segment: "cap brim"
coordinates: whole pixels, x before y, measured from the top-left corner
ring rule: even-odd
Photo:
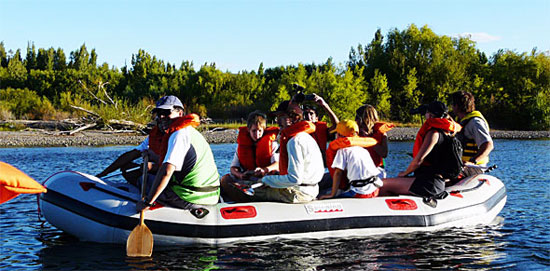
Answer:
[[[155,110],[160,109],[174,109],[174,105],[159,105],[161,106],[157,106],[155,109]]]

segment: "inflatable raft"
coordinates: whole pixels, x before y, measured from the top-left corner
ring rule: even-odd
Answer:
[[[506,190],[502,182],[493,176],[480,174],[463,180],[447,189],[449,196],[442,200],[438,200],[437,207],[433,208],[423,203],[422,198],[410,196],[379,197],[368,199],[334,199],[315,201],[303,204],[290,204],[270,202],[240,203],[221,203],[201,210],[189,211],[166,207],[162,207],[145,212],[145,223],[153,233],[155,245],[219,244],[238,241],[254,241],[277,238],[316,238],[362,236],[390,233],[401,233],[417,231],[431,231],[449,227],[460,227],[491,223],[504,206],[506,201]],[[87,174],[73,171],[64,171],[52,175],[43,183],[49,191],[40,196],[40,206],[42,214],[50,224],[84,241],[125,244],[131,231],[139,222],[139,214],[135,210],[135,204],[139,199],[139,191],[131,185],[123,183],[109,182]]]

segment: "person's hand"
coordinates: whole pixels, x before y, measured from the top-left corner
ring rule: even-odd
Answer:
[[[145,201],[143,200],[141,200],[136,203],[136,210],[137,212],[141,212],[141,210],[148,210],[149,208],[145,203]]]
[[[312,94],[314,95],[314,101],[321,106],[324,107],[328,106],[328,105],[322,97],[316,94]]]
[[[268,173],[268,169],[267,168],[263,168],[257,167],[254,172],[254,176],[260,178],[264,176]]]

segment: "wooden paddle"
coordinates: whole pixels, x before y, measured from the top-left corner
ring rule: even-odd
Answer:
[[[128,237],[126,249],[128,257],[149,257],[152,255],[153,243],[153,237],[152,233],[149,229],[144,223],[144,210],[141,210],[140,215],[140,224],[135,227]],[[148,155],[146,154],[143,158],[143,172],[141,194],[142,200],[145,196],[145,189],[147,177],[148,161]]]

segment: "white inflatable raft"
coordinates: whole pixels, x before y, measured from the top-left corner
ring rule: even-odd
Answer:
[[[163,245],[218,244],[239,241],[254,241],[275,238],[315,238],[361,236],[390,233],[400,233],[418,231],[432,231],[447,227],[460,227],[491,223],[504,206],[506,201],[506,189],[500,180],[492,176],[482,174],[465,179],[447,189],[450,195],[443,200],[439,200],[436,209],[422,203],[422,198],[410,196],[380,197],[369,199],[335,199],[315,201],[304,204],[290,204],[270,202],[263,202],[236,204],[222,203],[206,208],[207,212],[196,212],[164,207],[145,212],[145,223],[154,235],[155,245]],[[139,197],[138,189],[128,184],[105,181],[84,173],[69,171],[64,171],[52,175],[44,183],[49,192],[40,195],[40,206],[42,214],[50,224],[84,241],[125,244],[131,231],[139,222],[139,214],[135,210],[135,204]]]

